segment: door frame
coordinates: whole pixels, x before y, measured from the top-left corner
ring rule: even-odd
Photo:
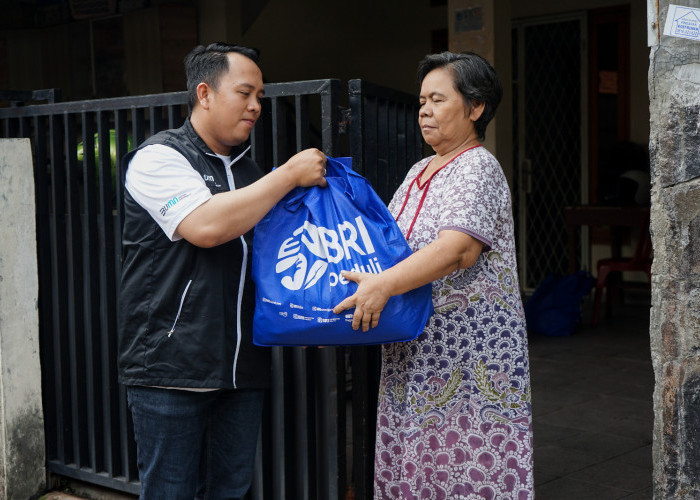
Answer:
[[[580,102],[581,120],[580,127],[581,155],[580,162],[581,190],[580,195],[581,203],[586,203],[589,198],[589,112],[588,108],[589,96],[588,84],[589,80],[588,69],[588,15],[586,11],[576,11],[571,13],[515,19],[512,23],[512,28],[515,32],[517,47],[517,71],[516,80],[518,115],[517,137],[518,153],[518,208],[518,240],[517,244],[521,258],[518,266],[521,291],[528,295],[534,293],[534,288],[527,286],[528,261],[527,256],[527,195],[532,189],[532,167],[529,159],[525,158],[526,145],[525,130],[525,96],[527,89],[525,78],[525,27],[535,26],[575,20],[580,22],[580,75],[581,95]],[[585,226],[581,226],[581,249],[580,258],[581,266],[585,268],[590,267],[590,240],[589,229]]]

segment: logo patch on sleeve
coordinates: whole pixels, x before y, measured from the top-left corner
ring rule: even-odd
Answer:
[[[185,198],[189,196],[189,193],[183,192],[178,194],[171,199],[164,205],[160,209],[160,214],[164,217],[170,208],[174,207],[178,203]]]

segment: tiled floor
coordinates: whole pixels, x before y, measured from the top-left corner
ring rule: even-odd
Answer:
[[[613,318],[602,318],[597,329],[590,328],[590,311],[585,307],[582,325],[577,333],[569,337],[530,337],[530,354],[534,420],[535,491],[537,500],[563,500],[652,499],[652,465],[651,450],[653,419],[652,398],[654,383],[649,344],[649,302],[647,294],[616,308]]]

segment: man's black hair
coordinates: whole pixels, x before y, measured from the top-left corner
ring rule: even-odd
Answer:
[[[427,55],[419,64],[418,71],[419,86],[427,74],[436,69],[445,67],[450,69],[453,76],[454,86],[461,94],[466,104],[471,108],[473,102],[484,103],[485,107],[481,116],[475,123],[475,129],[480,140],[484,139],[486,128],[488,124],[494,116],[503,94],[502,86],[494,69],[486,60],[477,54],[471,52],[461,53],[444,52],[440,53]]]
[[[200,45],[195,47],[186,57],[184,61],[187,81],[188,102],[191,110],[197,102],[197,86],[203,82],[216,90],[221,76],[229,70],[228,53],[235,52],[243,55],[257,64],[259,59],[259,53],[258,49],[218,42],[206,46]]]

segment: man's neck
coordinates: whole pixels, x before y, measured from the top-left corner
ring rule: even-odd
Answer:
[[[232,147],[225,147],[213,139],[205,125],[205,121],[201,115],[201,110],[195,108],[192,112],[190,118],[191,125],[196,133],[213,152],[219,154],[226,156],[230,156]]]

